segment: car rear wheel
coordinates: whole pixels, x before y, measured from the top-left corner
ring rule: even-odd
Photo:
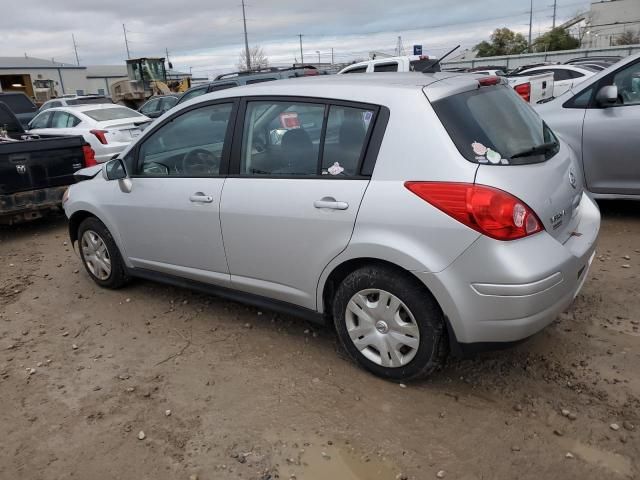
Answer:
[[[114,289],[122,287],[129,280],[119,251],[108,229],[96,218],[92,217],[84,220],[80,225],[78,231],[78,239],[80,255],[86,270],[95,282],[102,287]]]
[[[407,274],[388,267],[374,266],[359,269],[346,277],[337,290],[333,305],[333,315],[336,329],[343,345],[351,357],[364,368],[381,377],[397,380],[415,379],[427,376],[442,366],[447,354],[446,330],[441,310],[431,295]]]

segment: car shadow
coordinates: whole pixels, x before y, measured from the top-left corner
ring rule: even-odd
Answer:
[[[598,200],[597,203],[600,209],[602,217],[606,220],[611,218],[622,219],[640,219],[640,202],[632,200]]]
[[[66,223],[66,218],[63,213],[52,213],[38,219],[12,225],[4,225],[0,224],[0,241],[18,240],[22,238],[37,235],[45,235],[55,230],[65,227]]]

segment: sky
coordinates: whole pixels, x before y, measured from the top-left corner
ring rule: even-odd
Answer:
[[[114,0],[93,2],[84,0],[30,0],[18,8],[4,9],[0,18],[0,56],[30,56],[75,64],[72,33],[75,37],[81,65],[123,64],[127,56],[123,31],[125,23],[131,56],[164,56],[167,48],[174,68],[204,77],[235,69],[240,52],[244,46],[241,0],[156,0],[152,1]],[[425,54],[440,55],[460,43],[464,50],[487,38],[496,27],[507,27],[528,35],[530,0],[285,0],[246,0],[247,27],[250,46],[257,45],[262,47],[272,65],[285,65],[301,60],[298,34],[302,34],[304,62],[317,62],[320,51],[320,62],[331,62],[331,49],[336,63],[368,58],[369,51],[393,53],[400,35],[407,54],[412,53],[413,44],[421,44]],[[533,37],[551,28],[554,0],[534,0]],[[589,0],[557,0],[558,24],[589,8]]]

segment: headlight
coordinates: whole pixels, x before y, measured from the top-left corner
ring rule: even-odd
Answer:
[[[62,202],[63,206],[69,199],[69,196],[70,188],[67,188],[64,192],[62,198]]]

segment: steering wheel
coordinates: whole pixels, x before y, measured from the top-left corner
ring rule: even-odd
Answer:
[[[219,173],[220,161],[212,152],[202,148],[196,148],[185,155],[182,161],[182,170],[183,174],[202,175],[206,175],[211,174],[216,175]]]

